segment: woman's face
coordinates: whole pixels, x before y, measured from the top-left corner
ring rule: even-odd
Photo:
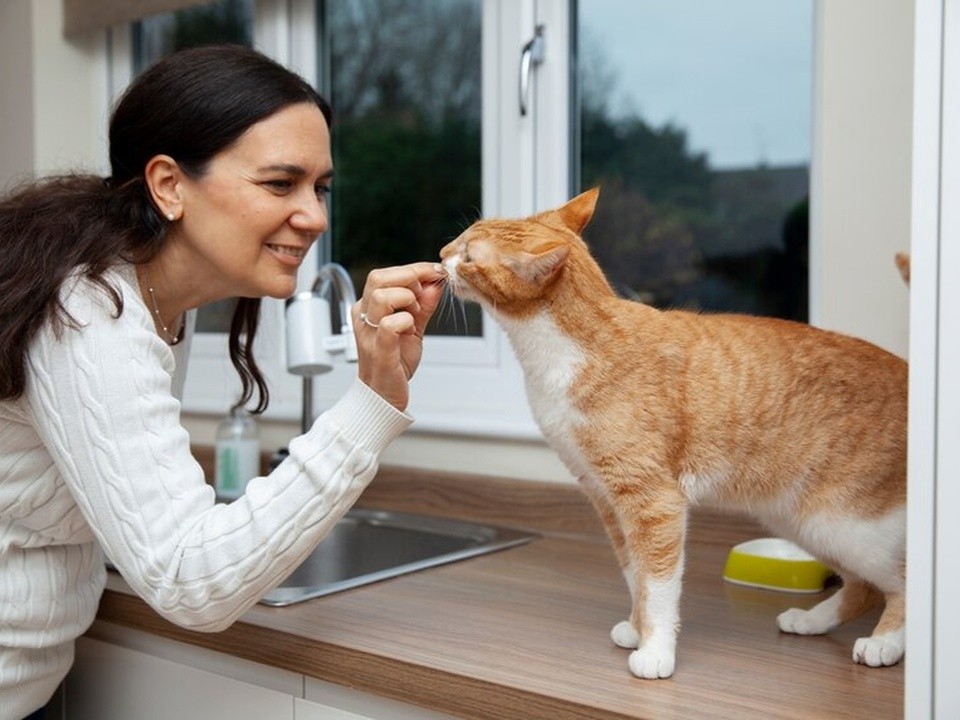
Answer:
[[[201,178],[180,178],[181,220],[172,227],[171,245],[178,270],[168,269],[181,275],[180,286],[188,295],[199,299],[193,306],[224,297],[288,297],[295,291],[297,270],[313,241],[329,227],[326,200],[333,174],[329,132],[321,111],[311,102],[286,107],[249,128],[233,145],[214,157]]]

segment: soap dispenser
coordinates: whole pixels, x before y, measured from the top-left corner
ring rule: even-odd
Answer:
[[[234,408],[219,424],[216,437],[215,480],[217,499],[231,501],[242,495],[249,480],[259,475],[260,458],[259,432],[256,422],[249,412],[242,408]]]

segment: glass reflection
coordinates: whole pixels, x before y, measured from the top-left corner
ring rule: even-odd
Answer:
[[[707,0],[579,0],[577,59],[580,188],[602,186],[597,214],[584,236],[620,293],[660,306],[745,312],[803,320],[808,318],[808,212],[812,62],[812,3],[808,0],[733,0],[721,4]]]
[[[336,174],[332,199],[333,258],[347,267],[359,289],[369,269],[438,257],[439,249],[481,215],[481,0],[340,0],[325,4],[324,35],[330,73],[330,97],[334,112],[332,139]],[[469,303],[464,311],[438,312],[427,332],[460,335],[481,335],[480,309]]]

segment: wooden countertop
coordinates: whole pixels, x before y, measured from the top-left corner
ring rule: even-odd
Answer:
[[[779,634],[774,619],[784,608],[816,604],[824,595],[795,595],[733,586],[720,577],[730,545],[765,533],[748,521],[703,513],[693,514],[689,536],[676,675],[667,680],[645,681],[632,677],[627,668],[628,651],[614,647],[608,636],[612,626],[628,615],[628,593],[611,552],[589,507],[576,488],[539,483],[510,482],[462,476],[420,477],[411,472],[385,469],[360,501],[370,506],[472,519],[537,530],[543,537],[526,545],[283,608],[255,606],[227,631],[215,634],[193,633],[163,621],[112,572],[98,618],[465,718],[515,720],[584,720],[592,718],[649,718],[659,720],[783,718],[902,718],[903,667],[873,669],[855,665],[850,659],[853,641],[871,629],[876,613],[821,638]]]

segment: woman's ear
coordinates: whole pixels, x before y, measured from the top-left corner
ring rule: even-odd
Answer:
[[[173,158],[167,155],[156,155],[147,162],[144,173],[147,186],[152,200],[163,216],[171,222],[179,220],[182,215],[182,199],[180,195],[180,183],[182,172],[177,163]]]

